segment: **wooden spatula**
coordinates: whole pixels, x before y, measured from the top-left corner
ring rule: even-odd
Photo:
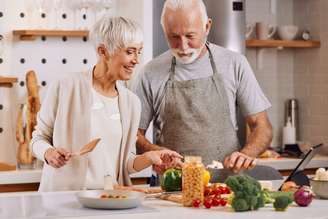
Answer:
[[[98,139],[95,139],[90,142],[82,147],[79,152],[72,153],[72,156],[81,156],[92,151],[96,146],[101,139],[100,138],[96,138]]]

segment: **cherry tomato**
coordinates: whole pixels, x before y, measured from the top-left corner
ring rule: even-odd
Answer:
[[[201,201],[198,199],[196,199],[192,201],[192,203],[193,207],[197,208],[200,207]]]
[[[220,201],[220,205],[222,206],[226,206],[227,202],[226,200],[222,199]]]
[[[204,196],[206,196],[210,195],[211,191],[212,192],[210,188],[206,187],[208,188],[205,188],[204,192]]]
[[[212,200],[210,199],[205,199],[204,202],[204,206],[208,209],[210,209],[212,206]]]
[[[226,187],[226,194],[231,194],[231,191],[229,187]]]
[[[213,191],[214,195],[216,195],[217,196],[222,194],[221,190],[218,188],[217,188]]]
[[[225,190],[223,186],[219,186],[217,189],[219,190],[220,194],[224,194],[224,192]]]
[[[220,205],[221,202],[219,198],[216,197],[212,199],[212,206],[216,207]]]

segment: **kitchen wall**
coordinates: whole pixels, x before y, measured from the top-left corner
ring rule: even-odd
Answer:
[[[328,146],[328,60],[328,0],[298,0],[294,2],[294,18],[295,24],[305,29],[310,29],[314,39],[321,39],[321,49],[301,50],[295,51],[294,64],[294,89],[295,97],[300,101],[300,123],[301,121],[300,133],[303,139],[314,143],[323,142]],[[324,149],[325,153],[328,153],[328,149]]]
[[[293,64],[294,56],[294,50],[286,49],[281,50],[274,49],[246,49],[246,56],[253,69],[257,79],[259,81],[260,85],[272,104],[272,108],[269,111],[270,120],[273,126],[274,136],[272,144],[273,147],[280,147],[282,138],[281,133],[282,127],[284,123],[284,103],[286,99],[295,97],[294,90],[294,62]],[[293,24],[293,0],[280,0],[276,1],[276,8],[272,0],[246,0],[246,24],[253,24],[256,22],[264,22],[275,26],[278,25]]]
[[[281,146],[281,131],[284,121],[284,103],[286,99],[295,97],[299,100],[300,122],[300,140],[307,141],[314,143],[322,141],[328,144],[328,86],[326,86],[328,79],[328,48],[327,42],[328,34],[328,0],[246,0],[246,19],[249,24],[262,21],[275,25],[290,24],[295,24],[303,28],[309,29],[314,39],[321,39],[322,45],[320,49],[285,49],[281,50],[273,49],[247,49],[246,55],[262,88],[270,100],[273,106],[269,111],[269,116],[274,128],[274,139],[271,146],[277,147]],[[64,42],[61,38],[48,38],[45,42],[39,38],[35,41],[20,41],[12,36],[11,30],[18,28],[24,28],[30,21],[24,3],[32,0],[1,0],[0,9],[0,32],[5,38],[5,50],[0,56],[0,75],[10,75],[19,77],[19,83],[12,88],[0,88],[0,162],[15,163],[16,144],[15,137],[15,124],[18,105],[24,101],[26,89],[23,83],[26,71],[32,69],[37,72],[40,84],[44,82],[41,90],[42,97],[49,83],[58,76],[71,72],[84,70],[90,68],[96,59],[90,42],[71,38]],[[113,13],[130,17],[138,21],[145,30],[145,45],[142,63],[150,60],[152,56],[152,18],[151,10],[152,6],[152,0],[118,0]],[[68,18],[59,24],[69,29],[72,25],[72,12],[67,9]],[[271,7],[273,2],[277,2],[276,9]],[[42,64],[42,58],[46,58],[46,63]],[[25,13],[25,17],[21,17],[21,12]],[[66,58],[66,65],[62,62]]]
[[[22,41],[12,35],[12,30],[17,29],[38,29],[47,28],[54,29],[56,18],[58,29],[75,29],[84,25],[90,27],[94,21],[95,18],[92,10],[88,10],[87,19],[77,19],[77,25],[75,25],[74,18],[78,13],[71,8],[68,1],[65,1],[65,5],[56,12],[48,8],[46,12],[46,23],[37,14],[37,10],[32,10],[36,1],[32,0],[0,0],[0,34],[4,36],[4,43],[5,47],[2,54],[0,54],[0,75],[18,77],[19,82],[11,88],[0,87],[0,162],[12,163],[16,163],[16,151],[17,145],[15,137],[17,110],[20,104],[24,103],[26,96],[25,75],[28,70],[35,70],[39,80],[41,97],[43,97],[49,84],[58,77],[75,72],[86,70],[92,67],[96,61],[96,55],[93,47],[90,41],[79,38],[72,38],[68,37],[65,41],[62,37],[47,37],[44,41],[40,37],[33,41]],[[107,11],[114,15],[120,15],[129,17],[137,21],[147,33],[152,33],[152,20],[151,18],[152,0],[113,0],[113,8]],[[152,35],[145,33],[145,41],[144,50],[141,63],[149,61],[152,57]],[[44,27],[39,27],[45,23],[49,24]],[[65,13],[66,15],[65,20],[61,15]],[[97,13],[98,17],[105,11]]]

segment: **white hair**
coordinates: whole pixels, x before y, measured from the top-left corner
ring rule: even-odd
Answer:
[[[164,4],[161,16],[161,24],[163,28],[164,32],[165,31],[164,22],[164,17],[167,9],[170,9],[174,11],[178,9],[181,9],[190,8],[190,7],[195,5],[196,6],[200,9],[202,22],[205,30],[208,19],[208,17],[205,5],[203,1],[204,0],[166,0]]]
[[[90,37],[96,49],[102,44],[104,45],[110,54],[113,54],[116,49],[124,48],[128,46],[129,43],[143,43],[143,35],[141,27],[135,22],[127,18],[119,17],[114,17],[105,15],[96,22],[93,27],[90,33]]]

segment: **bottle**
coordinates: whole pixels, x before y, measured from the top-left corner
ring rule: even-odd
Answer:
[[[186,207],[191,207],[194,200],[199,200],[202,204],[204,200],[204,183],[203,179],[205,171],[205,167],[202,163],[202,161],[201,157],[195,156],[186,156],[185,158],[185,162],[182,168],[182,193],[183,205]]]
[[[283,145],[282,149],[284,150],[286,145],[296,144],[296,130],[294,126],[292,124],[291,119],[292,118],[288,117],[286,126],[283,127]]]
[[[285,126],[290,119],[290,121],[291,125],[295,128],[296,136],[296,140],[297,140],[299,136],[299,132],[298,115],[298,103],[297,99],[289,99],[286,101],[285,118],[285,124],[284,122]]]
[[[113,190],[113,177],[109,174],[108,174],[104,176],[104,190]]]

